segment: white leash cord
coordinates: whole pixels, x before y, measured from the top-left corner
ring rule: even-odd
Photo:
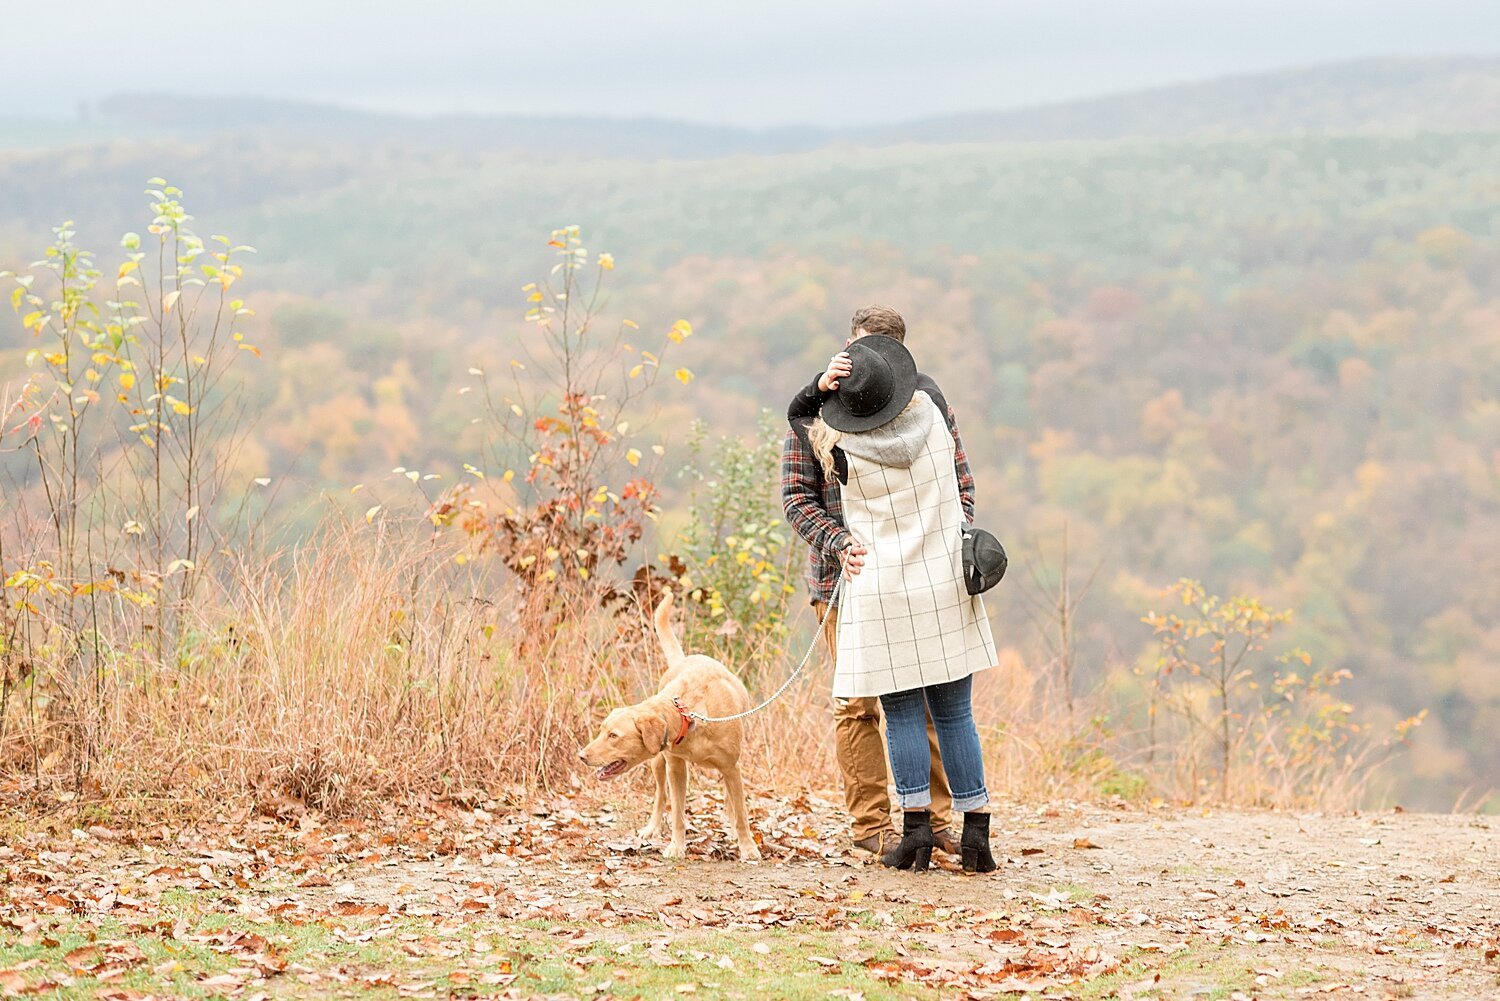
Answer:
[[[824,627],[844,582],[845,566],[841,564],[839,573],[815,635],[812,644],[796,669],[775,693],[761,703],[748,710],[732,715],[720,717],[708,717],[689,710],[679,710],[686,716],[697,723],[710,723],[734,721],[750,716],[764,709],[784,694],[806,667],[819,641],[824,634]]]

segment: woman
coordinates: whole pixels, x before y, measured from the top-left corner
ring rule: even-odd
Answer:
[[[961,529],[965,522],[954,465],[954,440],[931,397],[918,389],[917,366],[903,344],[889,337],[863,337],[848,347],[848,361],[809,429],[809,440],[826,473],[839,479],[846,527],[863,552],[863,566],[846,565],[841,598],[834,689],[838,698],[879,696],[886,719],[888,749],[904,820],[902,841],[881,858],[886,866],[924,870],[934,845],[928,810],[930,762],[924,707],[930,708],[955,809],[965,811],[961,848],[964,871],[990,872],[996,868],[989,845],[983,761],[970,703],[972,674],[996,663],[994,644],[980,598],[968,594],[963,581]]]

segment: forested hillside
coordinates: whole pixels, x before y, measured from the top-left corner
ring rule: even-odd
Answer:
[[[654,331],[686,316],[697,331],[680,356],[697,378],[667,394],[655,424],[666,440],[663,482],[683,460],[684,421],[700,416],[714,433],[750,434],[759,408],[778,410],[842,342],[852,309],[878,300],[908,316],[909,346],[954,404],[978,478],[980,516],[1023,558],[1054,566],[1064,524],[1075,567],[1102,569],[1080,612],[1080,668],[1087,682],[1124,690],[1153,643],[1140,618],[1177,577],[1198,577],[1219,593],[1249,591],[1297,611],[1289,639],[1325,664],[1354,672],[1347,691],[1382,724],[1430,708],[1412,755],[1388,775],[1404,805],[1449,808],[1500,784],[1500,471],[1500,133],[1462,130],[1468,110],[1497,107],[1493,64],[1461,63],[1410,92],[1449,96],[1424,133],[1414,104],[1360,121],[1345,112],[1379,102],[1345,74],[1342,111],[1300,101],[1309,78],[1290,76],[1271,113],[1208,115],[1223,89],[1201,93],[1197,115],[1162,131],[1275,131],[1279,125],[1357,129],[1385,120],[1391,133],[860,147],[676,162],[558,152],[540,141],[523,153],[450,145],[318,139],[299,130],[46,147],[0,153],[0,269],[25,265],[49,242],[49,225],[76,218],[82,244],[106,248],[136,222],[145,178],[167,174],[214,229],[260,250],[244,292],[258,313],[246,331],[264,356],[247,367],[253,428],[234,475],[241,490],[257,476],[297,486],[283,497],[383,480],[395,465],[454,476],[473,457],[470,367],[504,368],[527,333],[524,293],[547,231],[579,222],[591,251],[610,251],[619,265],[610,308]],[[1035,665],[1043,656],[1020,602],[1000,591],[991,606],[1007,642]],[[911,138],[979,139],[1033,134],[1024,126],[975,121],[911,132]],[[28,334],[0,319],[0,384],[24,378]],[[306,525],[317,507],[297,501],[274,513],[283,525]],[[1104,134],[1080,113],[1062,134]],[[1147,124],[1166,105],[1134,104]]]

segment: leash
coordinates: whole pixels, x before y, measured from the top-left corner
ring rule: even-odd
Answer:
[[[763,710],[784,694],[807,666],[818,643],[824,634],[824,626],[834,607],[844,582],[845,566],[841,563],[840,570],[812,643],[799,665],[775,693],[761,703],[745,711],[728,716],[710,717],[677,706],[678,712],[684,717],[699,723],[713,723],[734,721],[748,717]]]

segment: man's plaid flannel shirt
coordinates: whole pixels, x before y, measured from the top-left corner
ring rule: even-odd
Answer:
[[[789,429],[784,438],[782,460],[782,497],[785,514],[793,528],[809,545],[808,574],[809,601],[825,603],[830,601],[840,566],[838,554],[851,538],[844,524],[840,487],[837,477],[824,477],[816,457],[794,430]],[[955,466],[960,496],[966,519],[972,524],[974,507],[974,481],[952,410],[949,406],[946,411],[947,423],[955,442]]]

